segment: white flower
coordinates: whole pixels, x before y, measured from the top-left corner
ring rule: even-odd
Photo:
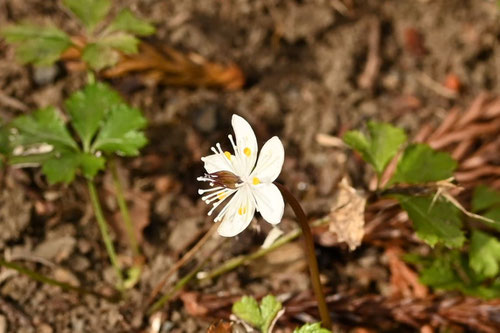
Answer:
[[[250,224],[256,211],[258,211],[266,221],[274,225],[281,221],[284,210],[284,200],[277,186],[272,183],[280,174],[284,160],[284,149],[282,143],[278,137],[272,137],[264,145],[257,161],[258,149],[256,137],[251,127],[247,121],[238,115],[232,115],[232,124],[236,140],[233,139],[232,135],[228,135],[234,150],[234,154],[222,150],[220,144],[216,143],[216,148],[212,147],[214,154],[202,158],[207,174],[197,180],[205,181],[210,183],[211,188],[199,190],[200,195],[209,192],[201,198],[208,204],[214,204],[208,215],[212,214],[217,207],[227,200],[229,200],[215,218],[214,222],[222,221],[218,229],[220,236],[231,237],[240,233]]]

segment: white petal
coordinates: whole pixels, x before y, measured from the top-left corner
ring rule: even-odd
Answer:
[[[228,203],[229,207],[218,229],[219,236],[227,237],[232,237],[242,232],[249,225],[253,218],[255,211],[255,204],[251,192],[248,188],[244,187],[237,191],[234,199]]]
[[[257,207],[257,210],[267,222],[272,224],[276,224],[280,222],[283,216],[284,210],[284,200],[282,195],[280,191],[277,186],[271,183],[264,183],[257,185],[252,185],[251,189],[255,199]]]
[[[219,171],[229,171],[235,173],[231,164],[227,159],[224,154],[213,154],[208,156],[202,157],[202,161],[204,162],[204,166],[207,172],[207,173],[211,173]]]
[[[257,177],[261,183],[270,183],[274,181],[279,175],[281,171],[283,165],[284,159],[284,148],[282,143],[280,139],[276,136],[274,136],[265,143],[262,149],[258,159],[257,164],[250,178]]]
[[[232,115],[232,124],[236,139],[236,144],[238,151],[238,156],[242,170],[240,171],[246,175],[249,175],[255,165],[257,158],[258,149],[257,140],[253,130],[248,122],[243,118],[237,115]]]

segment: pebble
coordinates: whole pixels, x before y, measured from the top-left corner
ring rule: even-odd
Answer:
[[[57,75],[58,75],[59,71],[58,67],[55,64],[51,66],[35,67],[33,71],[33,78],[34,82],[38,85],[45,85],[53,82]]]
[[[68,236],[64,236],[56,239],[50,239],[45,241],[37,246],[34,250],[34,254],[40,257],[44,258],[48,260],[54,260],[59,263],[68,258],[72,254],[76,244],[75,238]]]
[[[0,316],[0,333],[6,333],[7,331],[7,321],[5,316],[1,315]]]

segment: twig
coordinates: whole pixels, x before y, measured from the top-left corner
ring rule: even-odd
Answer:
[[[96,296],[107,300],[113,302],[117,302],[117,297],[111,297],[98,293],[98,292],[75,286],[68,283],[59,281],[48,277],[36,272],[31,270],[16,263],[10,262],[0,258],[0,266],[15,270],[20,273],[25,275],[37,281],[47,284],[53,285],[61,288],[66,291],[71,291],[76,292],[80,294],[88,294]]]
[[[454,91],[452,90],[447,88],[434,80],[426,74],[422,72],[418,72],[416,76],[417,80],[424,86],[435,92],[437,94],[449,99],[454,99],[459,95]]]
[[[156,296],[161,291],[168,280],[174,273],[194,256],[203,245],[207,242],[217,229],[220,226],[214,222],[212,226],[205,234],[182,258],[175,263],[165,275],[161,281],[157,284],[151,293],[147,302],[147,304],[151,304]]]

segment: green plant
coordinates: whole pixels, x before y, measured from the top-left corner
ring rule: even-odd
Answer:
[[[111,5],[111,0],[63,0],[63,4],[70,10],[82,25],[81,37],[73,38],[65,32],[51,25],[45,26],[38,26],[31,23],[24,23],[8,26],[0,30],[0,34],[10,43],[17,45],[16,53],[19,60],[23,63],[29,63],[39,66],[45,66],[50,65],[57,61],[66,50],[73,47],[81,53],[81,59],[87,63],[95,72],[114,65],[119,61],[120,53],[129,54],[137,53],[140,41],[137,37],[152,35],[155,31],[155,27],[145,21],[138,18],[128,9],[122,9],[110,22],[106,24]]]
[[[138,267],[133,267],[127,281],[123,280],[122,273],[103,213],[94,183],[94,178],[98,172],[105,169],[107,161],[115,156],[135,156],[139,154],[139,149],[146,144],[147,140],[142,130],[146,125],[146,120],[138,109],[128,106],[116,92],[103,83],[90,83],[81,90],[74,93],[66,100],[65,105],[69,115],[69,125],[65,123],[61,114],[53,106],[38,110],[29,115],[24,115],[14,119],[10,125],[10,144],[24,153],[8,156],[9,164],[41,165],[42,171],[50,184],[60,183],[71,184],[77,175],[83,176],[86,180],[92,204],[108,254],[117,274],[120,288],[128,287],[138,279]],[[135,255],[139,253],[129,217],[124,216]],[[117,187],[118,196],[124,198],[121,189]],[[74,132],[76,137],[70,134]]]
[[[259,304],[256,299],[250,296],[244,296],[238,301],[233,304],[232,313],[238,317],[246,323],[263,333],[268,333],[272,332],[274,325],[280,314],[284,312],[282,304],[272,295],[268,295],[263,298]],[[330,331],[321,327],[320,323],[314,323],[312,324],[306,324],[301,327],[294,330],[294,333],[329,333]]]
[[[420,268],[420,276],[422,283],[437,288],[448,290],[459,290],[463,293],[487,298],[500,296],[500,240],[495,236],[479,228],[500,229],[500,193],[483,185],[478,186],[474,191],[471,208],[474,214],[468,212],[446,192],[446,186],[453,186],[449,182],[457,165],[451,156],[444,152],[439,152],[424,144],[405,144],[406,135],[389,124],[370,122],[368,125],[369,139],[358,131],[347,132],[343,139],[349,146],[358,152],[367,163],[373,166],[379,179],[386,170],[388,164],[401,151],[395,171],[385,187],[377,189],[378,195],[391,197],[397,200],[413,222],[413,226],[418,237],[434,249],[429,256],[407,255],[406,259]],[[469,225],[464,223],[464,215],[475,217],[483,225]]]

